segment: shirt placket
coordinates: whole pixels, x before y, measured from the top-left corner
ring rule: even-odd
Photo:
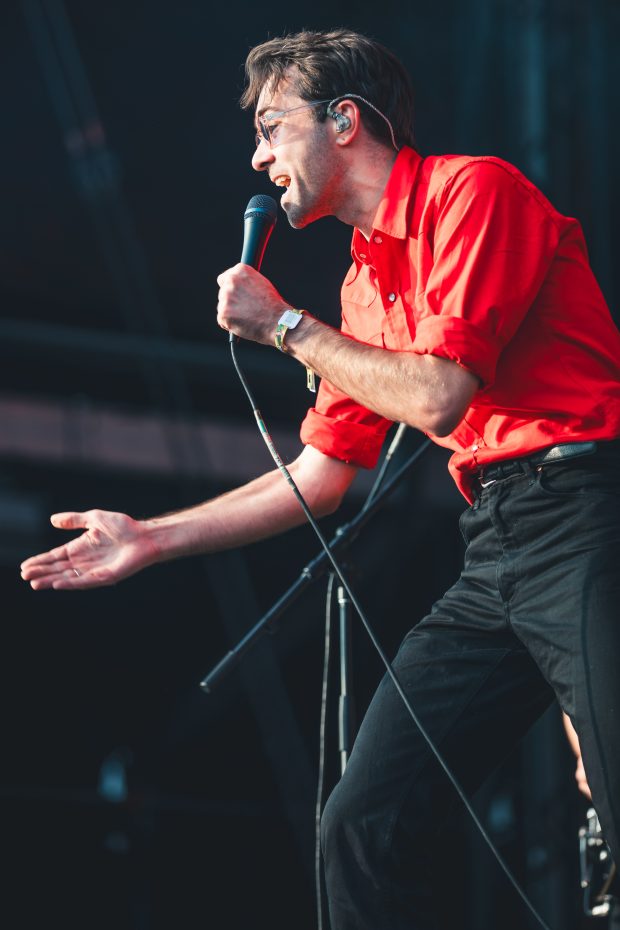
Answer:
[[[393,253],[394,245],[387,236],[374,232],[369,243],[373,265],[376,271],[374,283],[381,297],[384,313],[383,339],[386,349],[399,350],[407,349],[411,344],[411,337],[405,316],[398,273],[396,257]]]

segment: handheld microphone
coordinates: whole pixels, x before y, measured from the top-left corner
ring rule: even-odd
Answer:
[[[277,219],[277,205],[275,199],[268,195],[256,195],[250,199],[244,215],[244,238],[241,259],[241,263],[249,265],[259,271],[267,244]]]
[[[275,199],[268,195],[255,195],[249,200],[244,216],[244,235],[242,251],[240,262],[250,266],[259,272],[267,244],[277,220],[277,205]],[[232,331],[229,335],[229,342],[234,345],[235,337]]]

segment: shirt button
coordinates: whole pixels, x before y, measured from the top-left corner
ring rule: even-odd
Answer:
[[[374,243],[379,244],[383,243],[381,242],[383,241],[381,236],[376,235],[373,239]]]
[[[359,257],[363,260],[365,260],[367,256],[366,255],[365,253],[359,253]]]
[[[396,299],[396,295],[394,292],[390,292],[388,295],[388,300],[393,303]]]
[[[471,448],[472,453],[473,452],[477,452],[479,448],[478,444],[474,444]]]

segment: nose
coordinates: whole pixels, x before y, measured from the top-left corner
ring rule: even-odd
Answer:
[[[274,160],[273,152],[265,140],[261,139],[261,140],[253,155],[251,162],[253,169],[257,171],[265,171]]]

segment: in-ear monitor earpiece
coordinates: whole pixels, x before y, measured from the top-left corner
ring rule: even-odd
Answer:
[[[336,122],[336,132],[340,133],[345,131],[351,127],[351,120],[346,115],[336,112],[332,112],[332,117]]]

